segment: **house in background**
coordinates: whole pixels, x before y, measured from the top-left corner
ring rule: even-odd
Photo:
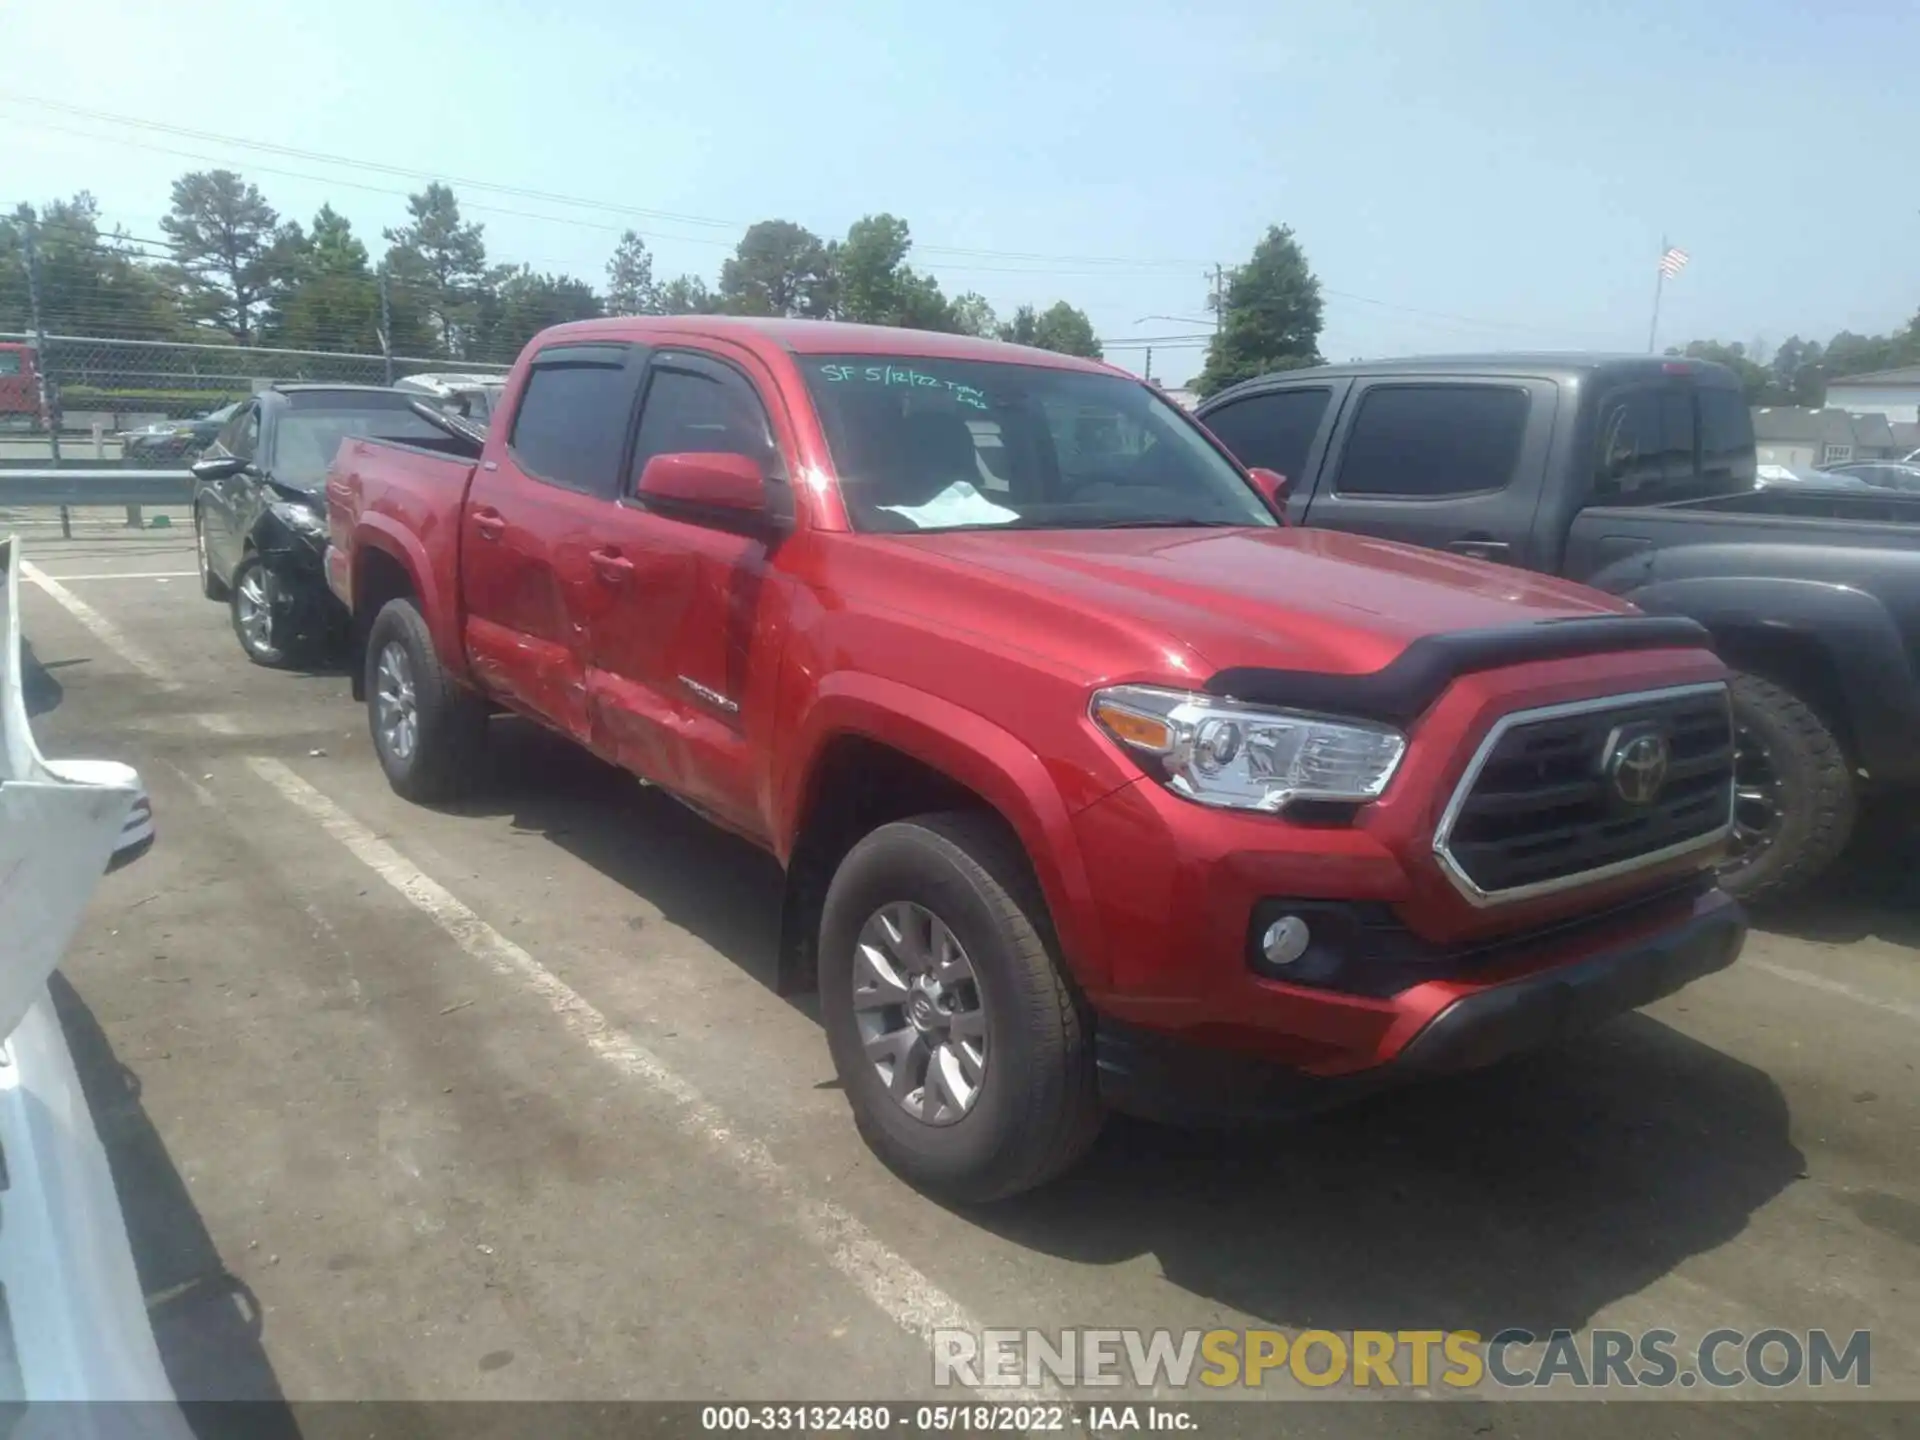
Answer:
[[[1815,469],[1849,462],[1902,457],[1912,447],[1902,448],[1886,415],[1878,413],[1855,413],[1835,408],[1761,407],[1753,410],[1757,462],[1797,469]]]
[[[1851,412],[1881,414],[1891,421],[1911,423],[1920,422],[1920,365],[1843,377],[1829,382],[1826,391],[1827,405]]]

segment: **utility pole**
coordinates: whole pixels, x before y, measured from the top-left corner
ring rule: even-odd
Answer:
[[[1143,378],[1151,383],[1153,377],[1152,366],[1152,359],[1153,353],[1151,345],[1145,347],[1144,370]]]
[[[384,361],[384,383],[390,387],[394,381],[394,373],[388,265],[383,261],[378,272],[378,288],[380,304],[380,338]]]
[[[1224,312],[1224,268],[1216,262],[1213,275],[1214,284],[1213,289],[1216,336],[1223,329]]]
[[[48,428],[51,459],[57,471],[60,460],[59,422],[55,414],[47,361],[47,345],[43,322],[41,276],[37,243],[37,215],[29,205],[22,204],[17,214],[23,226],[35,368],[40,409]],[[60,511],[63,538],[71,538],[71,517],[69,508],[62,504]]]

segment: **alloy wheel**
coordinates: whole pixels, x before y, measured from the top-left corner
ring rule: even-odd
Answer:
[[[962,944],[945,923],[922,905],[903,901],[881,907],[865,922],[858,938],[852,976],[853,1004],[863,1049],[890,1096],[911,1116],[933,1126],[952,1125],[972,1110],[984,1083],[989,1056],[988,1024],[977,977]]]
[[[412,758],[418,743],[419,726],[415,684],[411,659],[404,645],[395,640],[382,648],[376,668],[375,715],[382,746],[394,759],[404,763]]]
[[[249,567],[236,588],[236,611],[242,634],[249,648],[258,654],[269,655],[275,653],[272,587],[270,578],[262,565],[255,564]]]
[[[1776,840],[1785,817],[1780,775],[1771,752],[1757,732],[1746,726],[1735,727],[1733,827],[1725,870],[1741,869],[1755,862]]]

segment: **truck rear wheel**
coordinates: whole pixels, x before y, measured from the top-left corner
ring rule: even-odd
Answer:
[[[412,599],[390,600],[378,613],[369,632],[365,658],[365,687],[371,732],[376,753],[394,791],[412,801],[430,804],[453,799],[467,789],[484,754],[487,717],[484,701],[453,679],[439,659],[423,617]]]
[[[1072,1166],[1093,1142],[1102,1118],[1094,1068],[1091,1019],[1048,944],[1044,906],[1017,845],[991,817],[951,812],[881,826],[854,846],[834,875],[823,906],[818,977],[826,1032],[839,1077],[862,1137],[884,1163],[914,1186],[960,1201],[985,1202],[1035,1188]]]
[[[1818,714],[1790,691],[1752,674],[1736,674],[1731,687],[1736,746],[1734,829],[1729,855],[1720,870],[1723,887],[1745,901],[1764,902],[1787,898],[1823,873],[1842,853],[1855,827],[1857,801],[1850,766],[1842,746]]]

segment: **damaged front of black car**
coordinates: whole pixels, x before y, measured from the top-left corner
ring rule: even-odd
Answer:
[[[345,438],[371,438],[404,445],[471,444],[451,438],[447,418],[415,396],[382,387],[291,383],[266,387],[242,406],[205,457],[195,464],[194,522],[203,593],[229,604],[234,632],[249,660],[268,667],[325,665],[343,654],[349,618],[326,584],[323,566],[327,543],[326,471]]]
[[[261,491],[262,503],[248,532],[249,559],[238,569],[232,589],[235,632],[250,659],[267,666],[321,662],[341,650],[347,634],[348,615],[326,585],[323,563],[328,536],[324,495],[269,479]]]

